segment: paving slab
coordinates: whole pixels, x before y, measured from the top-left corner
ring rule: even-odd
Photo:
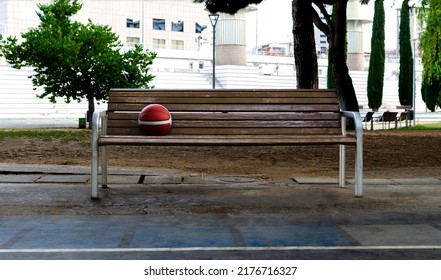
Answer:
[[[422,245],[431,246],[441,246],[441,230],[438,229],[430,225],[424,224],[411,224],[409,225],[360,225],[342,226],[342,229],[346,231],[350,235],[357,240],[363,245],[368,246],[408,246],[414,245],[424,246]]]
[[[181,184],[183,181],[183,176],[179,174],[164,174],[156,175],[148,174],[146,175],[141,175],[143,176],[142,180],[144,185],[145,184]]]
[[[441,187],[441,180],[440,180],[436,178],[418,178],[412,179],[399,178],[395,179],[390,179],[401,185],[440,185]]]
[[[71,174],[65,175],[49,174],[41,177],[35,182],[40,183],[85,183],[90,179],[90,175],[81,175]]]
[[[387,179],[377,178],[379,179],[371,178],[368,179],[366,178],[363,179],[363,184],[366,185],[379,185],[383,186],[388,185],[395,185],[398,183],[394,180]],[[351,179],[347,181],[351,184],[355,184],[355,180],[353,179]]]
[[[293,180],[298,183],[301,184],[337,184],[339,183],[338,178],[326,177],[293,177]]]
[[[108,179],[108,184],[138,184],[140,180],[140,176],[138,175],[108,175],[107,181]],[[101,177],[99,177],[99,182],[101,182]]]
[[[321,225],[310,225],[306,226],[302,225],[287,225],[274,227],[268,226],[256,225],[258,226],[238,227],[245,241],[245,245],[250,247],[263,246],[272,246],[270,247],[279,246],[349,246],[351,242],[342,237],[333,226]]]
[[[91,169],[87,166],[63,165],[49,165],[27,164],[13,164],[0,163],[0,171],[5,174],[11,173],[16,174],[40,173],[45,174],[91,174]],[[109,167],[108,172],[109,175],[115,174],[116,175],[155,175],[153,176],[164,174],[183,174],[180,171],[162,168],[140,168],[132,167],[128,168],[122,167]]]
[[[0,175],[0,183],[32,183],[38,180],[42,175],[43,174],[3,174],[5,175]]]
[[[234,240],[231,228],[219,226],[215,227],[211,226],[170,226],[148,227],[143,226],[136,229],[129,246],[133,248],[171,248],[206,247],[232,247],[237,246]]]

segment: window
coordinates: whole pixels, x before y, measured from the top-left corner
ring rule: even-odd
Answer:
[[[176,49],[183,50],[184,48],[184,41],[180,40],[172,40],[172,49]]]
[[[127,46],[129,47],[133,47],[138,44],[140,44],[140,38],[138,37],[128,37],[126,38]]]
[[[195,33],[202,33],[203,30],[207,28],[207,25],[202,25],[196,22],[195,25]]]
[[[182,21],[178,21],[176,22],[172,22],[172,31],[179,32],[183,32],[184,30],[184,22]]]
[[[153,48],[165,48],[165,39],[153,39]]]
[[[140,21],[139,19],[127,18],[126,19],[126,24],[127,28],[140,28]]]
[[[159,19],[153,18],[153,30],[165,30],[165,19]]]

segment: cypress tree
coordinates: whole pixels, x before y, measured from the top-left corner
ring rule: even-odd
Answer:
[[[369,66],[367,91],[368,99],[368,106],[374,111],[378,111],[382,103],[384,78],[385,64],[385,21],[384,0],[375,0],[375,8],[371,42],[371,54]]]
[[[408,0],[404,0],[402,4],[401,11],[401,17],[399,33],[399,39],[400,49],[399,53],[400,57],[399,85],[399,99],[401,105],[412,105],[413,85],[413,60],[410,33],[410,22],[409,7]]]

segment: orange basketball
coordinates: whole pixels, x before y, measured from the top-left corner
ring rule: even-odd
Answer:
[[[138,123],[141,129],[145,134],[150,135],[164,135],[168,133],[170,129],[172,124],[172,120],[171,115],[167,108],[159,104],[150,104],[142,109],[142,110],[139,114],[138,119]]]

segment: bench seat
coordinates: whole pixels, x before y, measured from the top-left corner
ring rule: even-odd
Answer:
[[[242,135],[232,136],[224,136],[190,135],[178,136],[174,135],[158,136],[142,136],[113,135],[109,136],[101,136],[99,140],[99,145],[120,145],[143,146],[198,146],[202,145],[209,146],[283,146],[306,145],[326,145],[330,144],[341,145],[356,145],[356,138],[339,135],[264,135],[260,135],[251,137]]]

